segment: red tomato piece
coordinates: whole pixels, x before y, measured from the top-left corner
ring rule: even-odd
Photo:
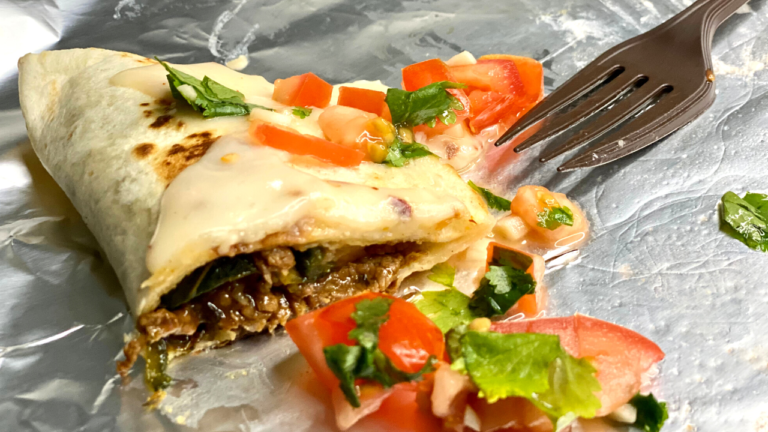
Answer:
[[[374,114],[381,117],[384,117],[385,108],[388,112],[388,107],[385,101],[386,94],[380,91],[344,86],[339,87],[339,96],[337,104],[355,108]]]
[[[366,293],[331,304],[324,308],[291,320],[286,325],[286,330],[324,386],[332,390],[338,388],[339,381],[328,367],[323,352],[324,347],[340,343],[353,345],[354,341],[348,339],[348,332],[357,326],[350,316],[355,310],[355,305],[361,300],[385,297],[393,300],[389,312],[389,319],[379,329],[379,348],[391,359],[395,366],[407,372],[415,372],[422,368],[430,355],[443,359],[445,349],[443,337],[439,329],[411,303],[382,294]],[[431,373],[422,383],[398,383],[379,409],[383,414],[374,413],[376,417],[399,427],[405,425],[403,430],[428,431],[439,431],[440,422],[432,416],[429,402],[429,390],[431,386]],[[376,398],[374,392],[386,391],[375,386],[365,386],[366,398]],[[407,422],[417,425],[418,429],[410,429]]]
[[[477,133],[486,128],[498,124],[502,124],[502,128],[506,129],[514,123],[529,108],[529,104],[522,98],[513,95],[500,93],[495,91],[487,91],[475,90],[469,96],[471,107],[471,111],[469,125],[473,133]]]
[[[510,60],[514,62],[518,70],[521,80],[523,84],[526,101],[534,103],[540,101],[543,97],[543,67],[541,63],[531,58],[526,57],[500,54],[482,56],[479,60]]]
[[[403,85],[403,89],[407,91],[414,91],[433,83],[443,81],[449,81],[454,82],[456,81],[449,68],[441,59],[431,59],[402,68]]]
[[[589,358],[597,371],[596,376],[603,389],[596,395],[601,399],[602,407],[598,412],[598,416],[606,415],[625,404],[640,390],[642,374],[646,372],[656,363],[664,359],[664,353],[656,344],[638,333],[620,326],[590,317],[577,314],[571,317],[534,319],[511,322],[499,322],[492,325],[491,330],[502,333],[541,333],[559,335],[562,346],[569,354],[578,358]]]
[[[443,432],[442,420],[432,414],[429,396],[431,389],[431,376],[427,376],[425,380],[421,382],[404,383],[398,384],[392,394],[384,401],[379,409],[357,425],[360,431],[379,430],[385,430],[391,432]]]
[[[323,80],[313,73],[306,73],[285,79],[279,79],[275,81],[275,86],[272,99],[283,104],[291,106],[310,107],[325,108],[330,103],[333,86]]]
[[[457,81],[467,85],[470,92],[474,90],[491,91],[512,95],[520,97],[524,95],[524,87],[517,68],[514,61],[508,60],[480,60],[475,64],[469,65],[455,66],[450,68],[451,73]]]
[[[305,135],[268,124],[261,123],[251,128],[250,133],[257,142],[263,145],[286,151],[295,155],[305,155],[312,156],[338,166],[350,167],[359,165],[365,157],[365,153],[357,149],[335,143],[309,135]]]

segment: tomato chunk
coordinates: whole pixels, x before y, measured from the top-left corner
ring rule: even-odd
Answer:
[[[539,102],[543,97],[543,67],[541,63],[533,59],[528,57],[499,54],[481,56],[480,61],[487,60],[509,60],[514,62],[516,66],[524,88],[524,94],[527,102]]]
[[[365,157],[365,153],[357,149],[335,143],[309,135],[305,135],[268,124],[259,124],[251,128],[251,134],[258,143],[297,155],[308,155],[338,166],[350,167],[359,165]]]
[[[597,319],[578,314],[572,317],[535,319],[510,322],[499,322],[492,325],[491,330],[502,333],[541,333],[559,335],[562,346],[569,354],[578,358],[589,358],[597,371],[596,376],[603,389],[596,395],[601,399],[602,407],[598,412],[598,416],[607,415],[626,403],[640,390],[642,374],[646,372],[656,363],[664,359],[664,353],[654,342],[631,330]]]
[[[450,68],[451,73],[457,81],[467,85],[470,92],[475,90],[488,91],[493,91],[505,94],[520,96],[524,95],[524,87],[516,66],[514,62],[510,60],[480,60],[476,64],[456,66]]]
[[[469,96],[471,108],[469,124],[473,133],[477,133],[486,128],[497,124],[501,124],[503,128],[507,128],[516,122],[529,105],[521,98],[514,95],[506,94],[494,91],[487,91],[475,90]]]
[[[339,87],[339,96],[337,104],[359,109],[384,118],[385,108],[388,112],[388,107],[385,101],[386,94],[380,91],[344,86]]]
[[[429,396],[431,384],[431,377],[427,376],[424,381],[416,383],[402,383],[397,385],[393,393],[384,401],[379,409],[359,424],[359,431],[377,430],[393,432],[440,432],[444,431],[442,421],[432,414]]]
[[[441,59],[431,59],[408,66],[402,69],[403,85],[403,89],[407,91],[414,91],[433,83],[443,81],[450,81],[455,82],[455,78],[451,73],[450,69]]]
[[[385,297],[393,300],[388,314],[389,318],[379,329],[379,347],[398,369],[408,372],[416,372],[423,367],[430,355],[443,358],[445,350],[443,336],[438,327],[412,304],[400,299],[381,294],[366,293],[331,304],[324,308],[291,320],[286,325],[286,330],[324,386],[332,390],[338,389],[339,381],[328,367],[323,352],[324,347],[341,343],[353,345],[354,341],[348,339],[348,332],[355,328],[356,324],[350,316],[355,310],[355,305],[361,300]],[[431,386],[429,374],[424,382],[402,383],[395,386],[381,406],[382,414],[374,414],[373,418],[386,419],[394,412],[406,419],[424,427],[416,430],[439,430],[440,423],[432,417],[428,400],[429,388],[423,390],[422,386]],[[385,392],[381,387],[365,386],[366,398],[375,398],[375,392]],[[343,397],[338,403],[348,404]],[[394,425],[406,424],[395,420]]]
[[[286,105],[293,106],[325,108],[330,102],[333,89],[332,85],[326,82],[313,73],[307,73],[284,79],[279,79],[275,81],[275,86],[272,98],[276,101]]]

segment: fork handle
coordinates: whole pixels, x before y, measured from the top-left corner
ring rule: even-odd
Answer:
[[[670,25],[680,23],[682,26],[688,24],[702,29],[702,35],[706,35],[708,42],[712,40],[715,30],[728,18],[749,0],[698,0],[690,6],[682,11],[666,23]]]

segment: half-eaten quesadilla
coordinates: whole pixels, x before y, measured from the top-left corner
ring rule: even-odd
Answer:
[[[482,151],[489,129],[501,130],[541,97],[540,70],[535,94],[526,94],[513,57],[475,60],[467,54],[448,64],[436,59],[404,69],[403,89],[389,89],[375,81],[332,86],[310,72],[271,84],[262,77],[242,74],[218,64],[174,65],[132,54],[98,49],[76,49],[27,55],[19,61],[20,101],[32,144],[41,161],[76,206],[115,269],[137,322],[137,332],[125,350],[126,359],[118,368],[124,374],[140,354],[146,358],[148,383],[157,390],[169,383],[163,372],[169,358],[189,352],[223,345],[248,335],[274,329],[292,317],[362,292],[393,293],[405,277],[444,261],[488,233],[494,223],[482,198],[459,177],[454,167],[466,165]]]

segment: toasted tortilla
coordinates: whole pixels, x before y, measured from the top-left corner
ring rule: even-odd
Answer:
[[[398,271],[397,283],[413,272],[428,269],[467,247],[489,231],[494,222],[481,198],[468,187],[452,167],[431,156],[411,161],[402,169],[366,162],[355,168],[342,168],[293,160],[283,152],[270,149],[256,155],[243,146],[250,117],[226,117],[207,120],[162,90],[164,73],[143,68],[144,81],[153,83],[142,88],[114,80],[115,75],[130,69],[157,66],[155,61],[133,54],[97,49],[77,49],[25,55],[19,62],[20,101],[31,143],[44,166],[67,194],[103,248],[124,289],[133,314],[137,316],[159,307],[161,296],[172,290],[184,276],[217,257],[251,252],[275,246],[308,247],[316,245],[367,245],[412,242],[420,246],[416,256]],[[208,177],[228,154],[219,154],[231,145],[246,156],[239,163],[266,155],[279,162],[282,171],[270,174],[278,176],[294,172],[317,179],[315,190],[310,181],[304,181],[295,199],[313,204],[291,217],[276,211],[251,216],[247,223],[228,225],[226,218],[186,225],[184,230],[167,234],[181,223],[170,215],[179,210],[198,214],[177,202],[187,200],[186,191],[205,188]],[[202,73],[243,93],[248,102],[277,107],[269,98],[272,86],[261,77],[247,76],[215,65],[195,69],[194,65],[183,70],[202,79]],[[211,191],[199,198],[209,205],[228,205],[239,201]],[[371,213],[371,202],[395,203],[376,213]],[[298,129],[304,133],[318,134],[310,119]],[[407,215],[396,212],[401,195],[407,198]],[[335,183],[357,195],[328,192]],[[257,173],[246,177],[256,183],[270,180]],[[346,207],[343,215],[334,214],[340,204]],[[323,197],[324,206],[308,197]]]

